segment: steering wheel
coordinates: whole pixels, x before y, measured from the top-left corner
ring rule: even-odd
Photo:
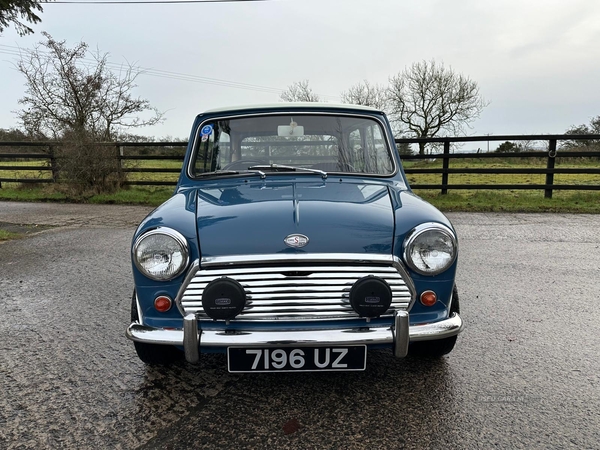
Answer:
[[[266,161],[262,160],[254,159],[242,159],[228,164],[221,169],[224,170],[248,170],[248,166],[249,167],[256,165],[270,165]]]

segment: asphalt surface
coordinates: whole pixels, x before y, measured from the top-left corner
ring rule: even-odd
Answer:
[[[131,343],[125,337],[132,287],[128,249],[135,225],[150,209],[141,207],[7,203],[0,201],[0,226],[28,225],[25,238],[0,244],[0,449],[79,448],[168,449],[201,448],[357,448],[452,448],[600,449],[600,303],[600,215],[449,214],[460,236],[458,285],[466,328],[453,352],[440,361],[396,360],[389,351],[370,352],[365,373],[334,373],[229,375],[224,355],[203,355],[200,368],[181,363],[170,368],[147,368],[138,360]]]

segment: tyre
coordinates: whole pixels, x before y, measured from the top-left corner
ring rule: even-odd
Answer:
[[[176,361],[181,360],[183,356],[183,352],[172,346],[166,345],[148,344],[134,341],[134,346],[137,354],[141,361],[148,365],[168,365]],[[131,321],[139,322],[139,316],[136,301],[136,294],[134,290],[132,298],[131,313]]]
[[[451,352],[456,344],[457,336],[452,336],[452,337],[436,340],[413,342],[415,343],[410,344],[409,351],[409,356],[427,358],[439,358]],[[453,286],[453,297],[449,315],[460,312],[459,298],[456,286]]]

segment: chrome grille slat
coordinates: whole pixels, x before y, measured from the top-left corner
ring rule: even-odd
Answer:
[[[355,265],[350,264],[344,267],[327,265],[315,266],[260,266],[250,267],[235,269],[228,268],[216,269],[210,268],[205,270],[216,271],[223,275],[261,274],[274,273],[279,274],[282,272],[340,272],[350,272],[354,271],[360,273],[370,272],[374,270],[378,270],[383,273],[398,273],[393,267],[370,267],[367,266]]]
[[[236,279],[243,287],[250,287],[259,288],[262,286],[267,285],[270,287],[289,287],[298,285],[297,281],[301,282],[303,286],[330,286],[334,287],[339,286],[352,286],[355,281],[360,277],[344,279],[295,279],[275,280],[245,281],[236,277]],[[188,291],[202,291],[210,281],[195,282],[188,288]],[[386,277],[389,285],[393,288],[397,286],[406,288],[401,278],[396,279]]]
[[[415,297],[413,284],[400,262],[387,255],[369,255],[369,260],[359,262],[355,259],[345,260],[336,255],[324,262],[322,258],[311,262],[310,255],[297,255],[298,263],[287,260],[280,265],[276,257],[261,255],[262,259],[237,261],[224,258],[222,265],[211,262],[205,267],[198,268],[198,262],[194,267],[195,273],[190,273],[186,280],[187,286],[182,287],[177,299],[178,305],[183,314],[196,314],[198,318],[211,320],[206,316],[202,307],[202,294],[207,285],[213,280],[223,277],[229,277],[239,282],[247,293],[247,305],[242,313],[236,317],[234,321],[277,320],[323,320],[357,318],[358,316],[351,308],[349,302],[349,293],[352,286],[358,279],[370,275],[385,279],[391,288],[393,297],[390,309],[386,314],[390,315],[395,310],[406,310],[410,308]]]
[[[252,291],[252,295],[266,293],[274,293],[281,294],[292,293],[297,294],[298,292],[307,293],[318,293],[320,292],[325,294],[331,292],[338,292],[340,291],[349,292],[352,286],[351,285],[331,286],[323,286],[319,288],[318,286],[293,286],[275,287],[271,288],[267,287],[256,287],[246,286],[242,285],[245,288]]]
[[[301,306],[305,306],[310,307],[314,305],[318,305],[339,306],[340,302],[336,299],[332,301],[324,301],[320,299],[305,299],[295,300],[287,299],[285,300],[252,300],[248,302],[248,305],[252,307],[278,307]],[[349,301],[341,301],[341,305],[345,305],[349,304]]]
[[[308,306],[315,305],[336,305],[338,306],[349,305],[349,298],[344,298],[340,301],[337,299],[322,300],[324,299],[309,299],[303,298],[301,299],[287,299],[251,300],[247,301],[247,306],[268,306],[272,307],[285,306],[297,306],[304,305]],[[202,307],[202,301],[191,301],[186,303],[186,307]]]
[[[282,298],[273,296],[268,297],[265,299],[247,299],[247,305],[271,305],[269,306],[285,305],[293,303],[296,304],[304,304],[308,305],[315,304],[345,304],[349,303],[349,295],[345,295],[340,298],[338,297],[332,297],[326,298],[322,296],[317,296],[310,298],[303,296]],[[186,307],[202,306],[201,297],[190,298],[184,297]],[[396,306],[400,303],[398,298],[395,298],[391,305]],[[410,302],[410,297],[403,298],[406,302]]]
[[[286,299],[300,299],[304,298],[313,299],[317,299],[321,298],[325,299],[330,298],[334,299],[349,295],[349,290],[345,292],[336,291],[332,292],[323,291],[323,292],[302,290],[297,292],[285,292],[275,291],[272,293],[255,293],[254,291],[247,297],[253,300],[266,300],[271,298]]]
[[[322,312],[326,311],[337,312],[341,310],[346,310],[351,309],[350,304],[335,305],[328,304],[324,305],[315,305],[307,306],[309,305],[295,306],[281,306],[276,309],[281,313],[286,312],[306,312],[304,313],[321,311]],[[261,313],[265,314],[272,312],[273,308],[268,306],[250,306],[246,308],[245,313]]]
[[[260,320],[283,321],[290,321],[303,319],[313,320],[357,319],[357,314],[352,310],[343,311],[342,309],[334,312],[312,312],[308,314],[306,312],[298,313],[290,313],[275,315],[273,313],[265,314],[244,314],[243,319],[236,319],[236,321],[240,320],[249,321]],[[211,320],[202,314],[202,308],[191,308],[186,312],[191,313],[196,313],[201,318],[208,320]],[[390,315],[394,312],[391,308],[385,315]]]

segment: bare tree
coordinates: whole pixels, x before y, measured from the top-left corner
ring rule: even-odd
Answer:
[[[446,131],[456,135],[464,134],[465,129],[472,121],[478,117],[483,109],[487,104],[480,95],[477,83],[465,76],[432,60],[415,63],[397,75],[390,78],[390,85],[388,89],[391,117],[402,130],[417,137],[434,137]],[[425,154],[425,143],[419,143],[419,154]]]
[[[343,103],[353,104],[373,107],[381,110],[385,110],[387,106],[387,92],[385,87],[376,84],[374,85],[370,84],[367,80],[365,80],[355,85],[351,86],[348,90],[341,93],[341,98]]]
[[[35,0],[0,0],[0,34],[12,23],[20,36],[22,36],[33,33],[32,29],[20,20],[22,20],[34,24],[41,22],[40,18],[34,11],[44,12],[39,2]]]
[[[319,96],[310,88],[308,80],[301,81],[295,82],[289,86],[288,86],[286,90],[280,94],[280,100],[287,102],[320,102],[321,100]]]
[[[124,128],[140,127],[155,124],[161,121],[163,115],[146,100],[134,97],[131,92],[136,86],[135,81],[140,72],[129,65],[121,69],[117,75],[108,68],[108,53],[89,52],[87,43],[81,42],[69,49],[63,41],[56,41],[48,33],[43,33],[47,41],[39,43],[32,51],[23,51],[16,68],[26,77],[26,87],[25,96],[18,101],[25,109],[16,112],[24,127],[30,134],[61,138],[67,133],[86,133],[87,139],[98,140],[111,140]],[[151,116],[143,120],[136,115],[149,111]]]
[[[22,51],[21,58],[16,67],[26,78],[25,96],[18,101],[25,107],[16,113],[30,136],[61,139],[65,142],[55,154],[58,164],[52,172],[74,187],[81,194],[89,191],[102,192],[118,189],[124,180],[119,161],[112,146],[101,145],[97,142],[115,140],[123,130],[155,124],[162,120],[162,114],[146,100],[134,97],[131,92],[136,86],[135,81],[140,72],[128,64],[115,74],[109,69],[108,54],[90,53],[86,43],[80,42],[72,48],[67,47],[64,41],[57,41],[48,34],[43,32],[46,41],[40,43],[31,51]],[[146,118],[138,117],[143,113],[148,113]]]

